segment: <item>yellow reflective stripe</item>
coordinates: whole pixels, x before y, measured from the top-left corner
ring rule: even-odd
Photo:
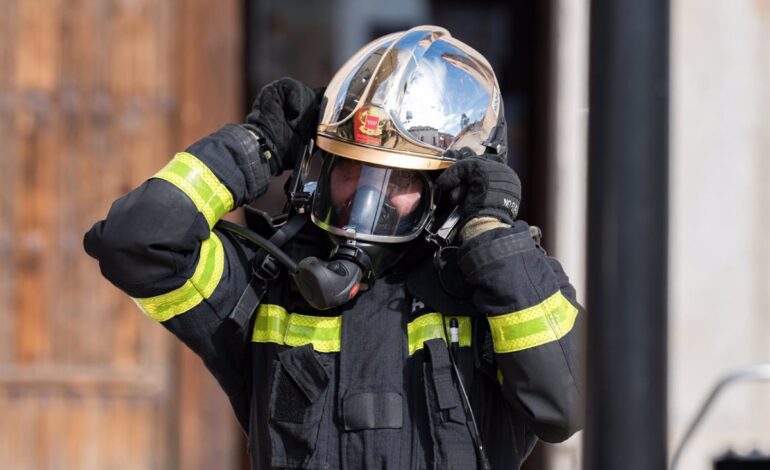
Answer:
[[[309,316],[293,313],[289,316],[289,320],[284,338],[284,343],[288,346],[301,346],[312,342],[314,350],[321,352],[339,352],[341,348],[340,344],[342,316],[326,317]]]
[[[342,316],[313,316],[287,312],[283,307],[272,304],[261,304],[257,311],[251,341],[258,343],[272,343],[294,347],[312,344],[315,351],[327,353],[341,351],[341,338]],[[442,314],[430,313],[419,317],[407,325],[409,341],[409,355],[422,348],[425,341],[436,338],[444,338],[444,331],[441,325]],[[459,339],[459,346],[466,347],[471,345],[472,337],[472,323],[470,317],[444,317],[448,330],[450,318],[458,319]]]
[[[312,344],[315,351],[327,353],[340,351],[340,344],[342,316],[336,316],[332,317],[303,315],[295,313],[290,314],[283,308],[277,305],[261,304],[258,309],[252,336],[252,342],[264,343],[269,342],[290,346],[302,346],[306,344]]]
[[[424,342],[436,338],[445,339],[445,331],[441,323],[443,317],[446,324],[446,331],[449,331],[450,318],[455,318],[458,320],[459,340],[459,346],[466,347],[471,345],[472,332],[471,321],[470,317],[453,317],[443,316],[439,313],[428,313],[417,318],[408,324],[407,328],[409,347],[409,355],[413,354],[424,347]]]
[[[186,152],[180,152],[162,169],[153,177],[164,179],[180,189],[191,199],[196,207],[205,217],[210,227],[213,227],[222,215],[232,210],[234,203],[232,195],[207,166],[193,155]]]
[[[278,344],[283,344],[288,317],[287,311],[278,305],[263,304],[259,306],[252,335],[252,342],[270,342]]]
[[[495,352],[500,353],[509,353],[539,346],[559,339],[568,333],[573,327],[578,311],[559,291],[539,304],[520,311],[498,316],[489,316],[489,321]]]
[[[168,293],[148,298],[137,298],[133,299],[146,315],[158,321],[164,321],[188,311],[196,306],[205,299],[211,296],[221,279],[224,268],[224,250],[220,239],[212,232],[209,239],[203,241],[201,245],[198,263],[192,277],[180,287]]]

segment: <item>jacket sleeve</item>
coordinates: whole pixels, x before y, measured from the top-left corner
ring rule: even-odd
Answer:
[[[236,342],[222,325],[249,279],[250,263],[255,251],[228,233],[212,229],[223,214],[254,199],[266,191],[270,175],[269,167],[260,150],[258,138],[238,125],[229,125],[195,143],[184,152],[177,153],[167,165],[146,182],[113,203],[105,220],[97,222],[85,235],[84,246],[88,254],[98,260],[102,274],[112,283],[129,295],[146,315],[162,324],[198,354],[229,396],[241,424],[245,426],[248,418],[248,374],[243,372],[246,343]]]
[[[545,255],[532,241],[527,223],[517,220],[512,227],[496,228],[470,239],[460,249],[460,266],[469,282],[476,286],[473,300],[480,312],[486,313],[490,327],[498,369],[498,377],[504,394],[517,414],[537,436],[548,442],[561,442],[582,427],[582,380],[577,368],[578,337],[584,315],[575,298],[575,291],[557,260]]]

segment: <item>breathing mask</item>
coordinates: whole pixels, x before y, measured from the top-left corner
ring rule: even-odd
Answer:
[[[385,167],[350,159],[325,152],[318,152],[322,161],[318,181],[305,187],[313,191],[309,207],[300,209],[309,211],[312,222],[326,231],[333,247],[328,262],[310,258],[300,261],[295,278],[300,291],[315,308],[328,305],[334,307],[354,297],[359,290],[364,290],[403,255],[408,243],[418,238],[431,222],[434,205],[434,184],[424,171]]]

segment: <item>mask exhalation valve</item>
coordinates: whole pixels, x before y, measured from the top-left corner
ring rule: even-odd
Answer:
[[[294,276],[295,282],[301,294],[312,307],[319,310],[327,310],[342,305],[355,297],[359,291],[362,277],[362,269],[352,261],[344,259],[334,259],[330,261],[322,261],[315,257],[309,257],[300,261],[297,266],[297,270]]]

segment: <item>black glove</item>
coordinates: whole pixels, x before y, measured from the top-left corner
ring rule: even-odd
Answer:
[[[453,153],[452,157],[460,159],[446,170],[437,178],[437,183],[450,204],[459,205],[463,216],[462,224],[473,218],[483,216],[495,217],[506,224],[512,224],[518,213],[521,196],[521,183],[515,172],[503,162],[492,160],[497,156],[476,156],[463,151],[448,151]]]
[[[270,166],[271,172],[274,176],[284,170],[293,168],[295,160],[309,140],[315,133],[318,121],[319,106],[324,94],[324,88],[312,89],[297,80],[289,78],[282,78],[263,87],[255,101],[246,119],[245,127],[264,139],[268,149],[271,153]]]

